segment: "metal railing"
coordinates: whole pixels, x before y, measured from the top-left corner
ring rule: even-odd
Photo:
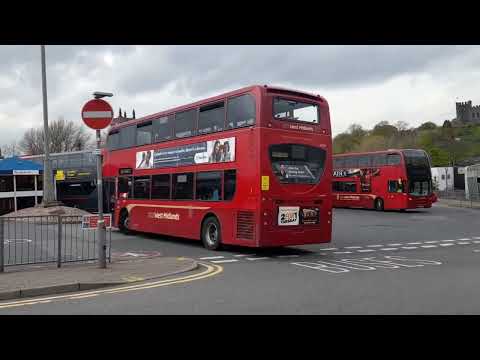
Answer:
[[[82,229],[82,216],[48,215],[50,216],[20,216],[10,217],[6,216],[0,217],[0,272],[3,272],[6,266],[54,263],[59,267],[64,263],[98,260],[98,236],[96,230]],[[111,229],[107,229],[107,254],[109,262],[111,261]]]
[[[464,190],[460,190],[454,189],[456,190],[452,190],[440,191],[435,192],[439,199],[449,203],[453,205],[456,205],[461,207],[465,207],[480,208],[480,193],[469,193],[468,199]]]

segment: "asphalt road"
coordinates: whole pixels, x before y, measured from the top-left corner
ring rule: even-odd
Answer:
[[[411,211],[404,213],[341,209],[334,209],[334,238],[331,244],[294,247],[277,250],[257,250],[234,247],[218,253],[206,250],[198,242],[147,235],[125,236],[117,233],[113,237],[112,244],[114,252],[158,251],[167,256],[183,256],[195,258],[203,262],[223,266],[223,271],[217,275],[194,281],[121,293],[103,294],[93,297],[75,298],[15,307],[0,307],[0,314],[480,314],[480,210],[443,207],[437,205],[430,209]]]

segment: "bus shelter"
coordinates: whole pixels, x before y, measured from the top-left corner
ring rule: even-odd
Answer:
[[[43,193],[43,178],[42,180],[43,169],[43,165],[27,160],[21,159],[17,157],[14,157],[0,160],[0,215],[1,215],[29,207],[33,207],[42,201]]]

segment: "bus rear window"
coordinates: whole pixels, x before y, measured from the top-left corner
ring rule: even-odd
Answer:
[[[273,101],[273,114],[274,118],[280,120],[295,121],[308,122],[306,123],[319,124],[319,115],[318,106],[312,103],[308,103],[276,97]]]
[[[310,146],[297,144],[278,144],[270,146],[270,156],[273,172],[281,183],[300,183],[313,184],[318,183],[324,169],[326,155],[326,151],[322,149]]]

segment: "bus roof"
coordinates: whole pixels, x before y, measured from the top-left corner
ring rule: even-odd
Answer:
[[[336,157],[349,156],[362,155],[377,154],[397,152],[401,153],[406,150],[423,150],[421,149],[386,149],[388,150],[384,150],[365,152],[356,152],[339,154],[335,154],[332,156]]]
[[[109,131],[139,123],[146,122],[155,119],[159,117],[168,115],[172,113],[187,110],[203,104],[211,103],[224,98],[239,95],[257,89],[264,89],[270,90],[273,92],[282,92],[286,94],[309,97],[313,97],[323,102],[326,102],[325,98],[321,97],[320,95],[316,95],[302,91],[275,86],[261,85],[253,85],[251,86],[245,87],[235,90],[217,95],[188,104],[179,106],[166,110],[136,119],[132,119],[121,123],[115,124],[110,127]]]

